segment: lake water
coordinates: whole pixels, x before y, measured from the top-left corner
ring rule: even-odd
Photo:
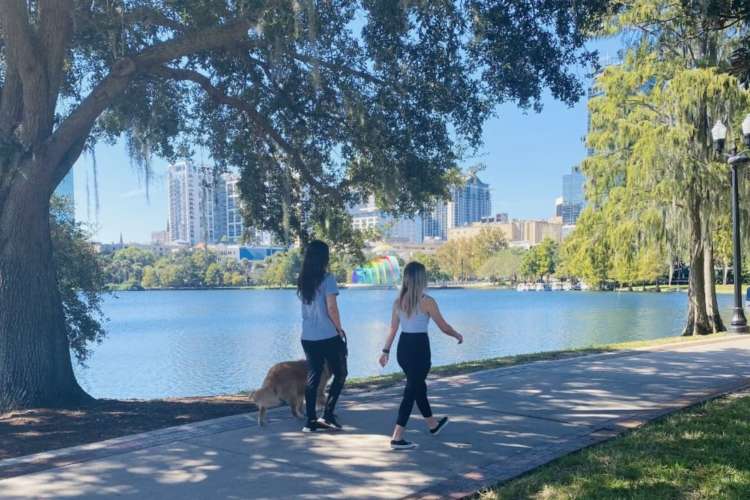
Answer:
[[[300,342],[300,308],[294,290],[214,290],[194,291],[124,292],[106,300],[103,309],[109,319],[107,336],[103,343],[96,346],[86,368],[75,367],[81,383],[94,397],[119,398],[156,398],[223,394],[258,387],[270,366],[278,361],[303,358]],[[683,293],[518,292],[507,290],[435,290],[430,293],[436,298],[447,320],[466,337],[461,346],[431,325],[431,340],[434,365],[499,356],[581,347],[596,344],[655,338],[679,334],[685,317],[687,296]],[[379,367],[377,360],[387,332],[395,290],[343,289],[339,300],[343,324],[349,336],[349,370],[351,376],[375,375],[399,370],[395,360],[384,370]],[[725,320],[729,320],[730,294],[719,297]]]

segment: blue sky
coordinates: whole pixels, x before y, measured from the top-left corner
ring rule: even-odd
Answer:
[[[582,141],[587,128],[587,111],[585,98],[572,108],[545,95],[543,112],[539,113],[521,111],[514,104],[506,104],[497,109],[497,115],[486,124],[484,132],[484,145],[471,164],[481,161],[489,167],[478,176],[492,187],[493,212],[506,212],[513,218],[548,218],[554,215],[554,201],[562,192],[562,176],[585,157],[586,149]],[[94,239],[103,242],[117,241],[121,233],[126,242],[150,242],[150,232],[165,229],[167,217],[166,162],[155,158],[153,162],[154,177],[149,184],[149,196],[147,200],[145,186],[130,163],[123,142],[113,146],[101,144],[96,149],[98,178],[99,210],[95,208],[93,180],[90,157],[84,155],[74,166],[76,193],[76,218],[89,223],[95,232]],[[614,56],[621,45],[614,39],[595,43],[603,58]]]

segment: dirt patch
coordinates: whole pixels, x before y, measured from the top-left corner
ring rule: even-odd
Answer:
[[[255,405],[249,402],[247,396],[225,396],[181,398],[158,400],[99,400],[83,407],[70,409],[32,409],[0,414],[0,460],[99,441],[136,433],[148,431],[210,419],[255,411]]]

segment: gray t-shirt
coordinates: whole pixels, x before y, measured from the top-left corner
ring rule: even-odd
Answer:
[[[311,303],[307,304],[302,300],[302,340],[313,340],[311,341],[323,340],[334,337],[338,334],[328,314],[326,302],[327,295],[338,295],[339,293],[335,278],[328,272],[316,291],[315,297]]]

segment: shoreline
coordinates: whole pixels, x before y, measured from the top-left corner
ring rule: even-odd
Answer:
[[[219,291],[230,290],[253,291],[292,290],[297,288],[291,285],[283,286],[251,285],[247,286],[215,287],[182,287],[160,288],[126,289],[121,290],[114,288],[107,290],[108,293],[139,292],[190,291]],[[548,290],[544,292],[532,292],[541,294],[546,292],[569,293],[591,292],[598,293],[687,293],[687,285],[662,286],[657,292],[652,284],[645,289],[641,287],[635,287],[631,290],[624,288],[618,288],[610,290],[588,290],[556,291]],[[468,283],[439,285],[435,284],[427,287],[431,290],[465,290],[516,291],[515,287],[507,285],[498,285],[482,282],[466,282]],[[338,284],[339,288],[345,290],[397,290],[398,286],[378,285]],[[733,293],[733,285],[717,285],[716,293],[720,295]],[[743,298],[749,286],[743,284]]]
[[[209,396],[152,399],[148,400],[130,399],[119,400],[99,399],[88,405],[72,408],[33,408],[0,414],[0,460],[120,437],[128,435],[233,415],[256,412],[257,408],[248,399],[249,389],[238,393]],[[581,348],[497,357],[432,367],[431,379],[532,363],[559,360],[670,344],[710,340],[725,337],[726,332],[698,337],[671,336],[650,340],[586,346]],[[405,377],[402,373],[348,379],[346,389],[358,394],[399,385]]]

